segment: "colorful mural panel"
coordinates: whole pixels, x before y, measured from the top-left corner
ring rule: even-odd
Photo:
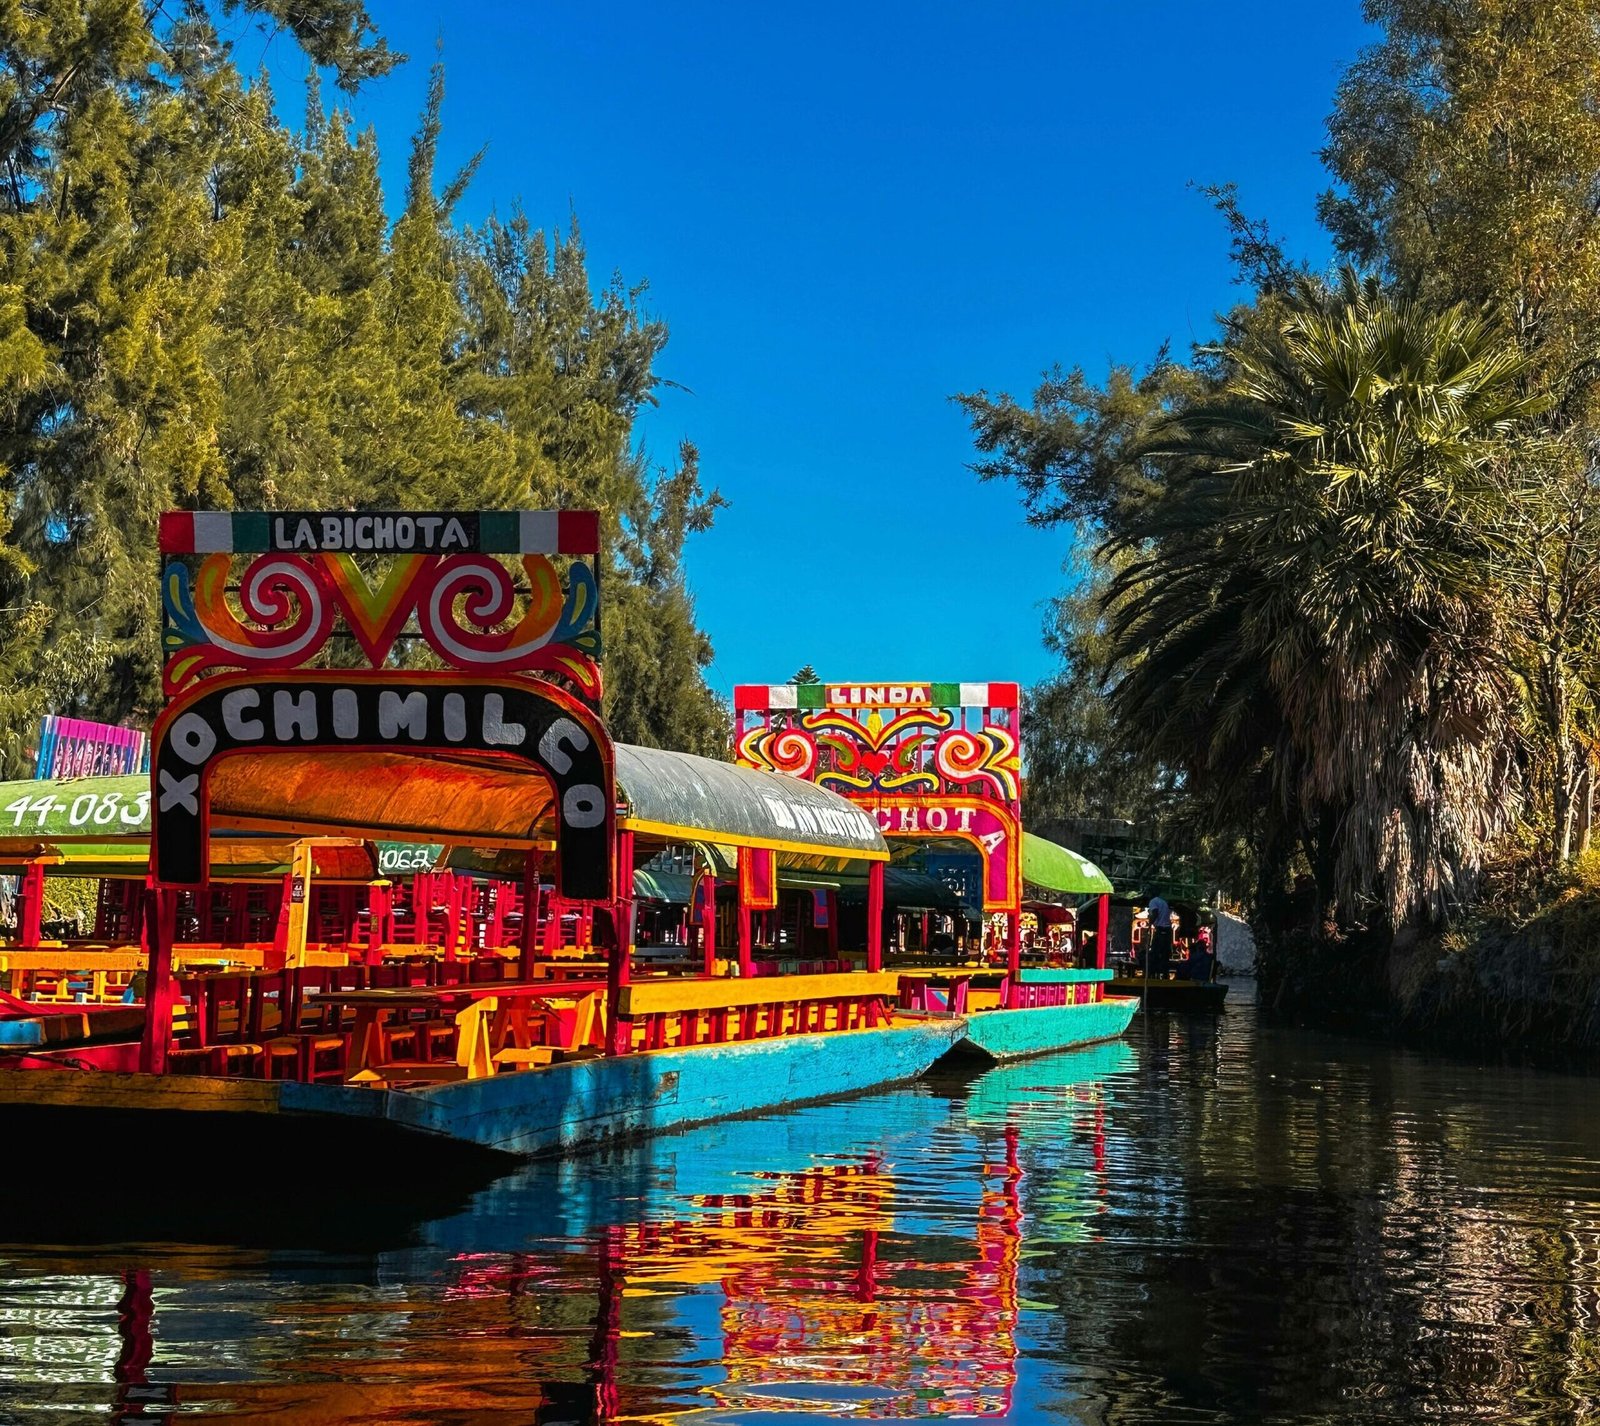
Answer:
[[[557,676],[592,703],[601,697],[597,518],[586,512],[511,512],[339,515],[179,512],[162,518],[164,649],[164,691],[171,697],[210,671],[292,670],[317,661],[335,640],[346,655],[352,644],[373,669],[394,665],[404,641],[420,641],[448,667],[478,674],[536,672]]]
[[[1020,902],[1020,691],[1015,683],[928,683],[746,685],[735,688],[736,758],[742,765],[816,782],[874,812],[885,836],[968,842],[983,858],[984,909],[1013,912]]]

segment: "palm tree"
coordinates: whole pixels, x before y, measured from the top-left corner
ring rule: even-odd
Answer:
[[[1221,812],[1259,829],[1266,861],[1282,867],[1296,849],[1307,855],[1324,902],[1350,923],[1384,912],[1392,925],[1441,915],[1469,886],[1488,844],[1515,815],[1515,689],[1499,653],[1504,605],[1497,579],[1504,538],[1502,483],[1495,478],[1517,424],[1544,404],[1528,392],[1528,365],[1487,316],[1461,308],[1429,313],[1346,271],[1333,286],[1305,279],[1267,319],[1230,327],[1228,342],[1212,354],[1221,375],[1215,390],[1163,424],[1138,454],[1166,471],[1164,493],[1102,553],[1129,561],[1108,592],[1114,708],[1128,736],[1214,791]]]

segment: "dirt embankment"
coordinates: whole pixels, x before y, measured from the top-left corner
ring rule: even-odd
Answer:
[[[1260,1003],[1269,1011],[1325,1026],[1381,1033],[1405,1041],[1485,1055],[1527,1056],[1600,1068],[1600,863],[1581,865],[1520,914],[1485,907],[1443,931],[1420,935],[1334,937],[1305,934],[1262,942]]]

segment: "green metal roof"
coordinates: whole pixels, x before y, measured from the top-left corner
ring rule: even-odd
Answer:
[[[1059,893],[1085,895],[1109,893],[1113,890],[1112,883],[1098,867],[1076,852],[1028,832],[1024,832],[1022,854],[1023,880],[1028,884]]]
[[[923,910],[959,913],[965,910],[956,892],[933,876],[908,868],[892,865],[885,869],[884,886],[884,905],[889,910]],[[853,905],[866,903],[867,895],[866,880],[853,878],[841,882],[840,897],[841,903]]]
[[[887,860],[889,848],[871,815],[829,790],[780,774],[753,770],[689,754],[617,743],[614,755],[619,794],[624,804],[623,825],[692,842],[772,847],[779,852],[780,865],[804,865],[806,857],[824,859],[812,870],[839,859]]]

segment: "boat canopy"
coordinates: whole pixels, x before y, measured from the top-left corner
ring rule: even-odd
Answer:
[[[954,890],[933,876],[907,867],[891,865],[885,872],[884,897],[885,908],[892,911],[931,911],[967,916],[967,910]],[[841,902],[848,905],[864,904],[867,899],[866,881],[858,879],[843,883],[840,893]]]
[[[359,849],[363,838],[448,845],[443,862],[492,875],[520,875],[521,848],[552,846],[550,785],[538,773],[435,754],[427,758],[380,752],[307,749],[301,755],[220,760],[212,770],[213,867],[237,879],[282,874],[296,838],[311,838],[318,848],[315,875],[364,880],[374,875],[370,857],[335,857],[328,849],[338,845]],[[738,846],[772,848],[785,869],[832,872],[889,855],[873,817],[826,789],[777,774],[760,772],[687,754],[617,744],[615,751],[623,827],[640,834],[700,845],[731,874]],[[129,871],[147,862],[151,824],[148,777],[139,775],[0,783],[0,868],[13,870],[34,859],[71,863],[80,876]],[[518,850],[514,858],[495,853],[497,848]]]
[[[1067,894],[1092,895],[1110,893],[1113,889],[1110,881],[1098,867],[1076,852],[1031,833],[1023,832],[1022,867],[1024,882],[1042,889]]]
[[[637,898],[675,905],[689,905],[694,879],[686,873],[654,870],[648,867],[638,867],[634,874],[634,891]]]
[[[820,870],[841,867],[851,861],[886,861],[890,852],[873,816],[837,795],[816,785],[776,773],[753,770],[689,754],[619,744],[615,746],[617,784],[623,805],[622,828],[686,843],[769,848],[779,853],[779,866]]]
[[[367,750],[355,751],[309,747],[293,756],[228,757],[215,763],[209,784],[213,829],[264,827],[302,836],[344,833],[387,839],[483,846],[551,846],[552,788],[544,776],[513,763],[493,764],[432,750],[428,756]]]

